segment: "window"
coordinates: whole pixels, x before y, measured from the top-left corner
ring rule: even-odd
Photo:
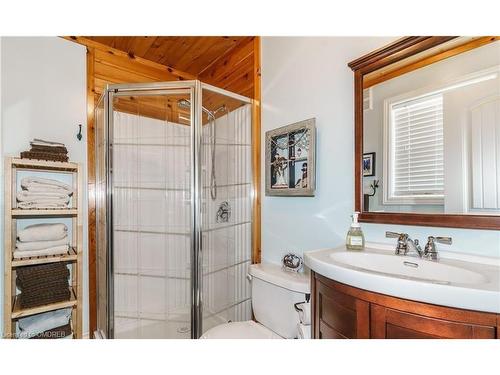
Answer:
[[[373,87],[369,87],[369,88],[363,90],[363,110],[372,110],[373,108]]]
[[[389,173],[385,176],[387,189],[384,196],[386,204],[443,204],[444,194],[444,171],[443,114],[443,99],[442,94],[434,94],[395,103],[388,104],[388,113],[386,127],[386,160],[388,164],[385,169]]]

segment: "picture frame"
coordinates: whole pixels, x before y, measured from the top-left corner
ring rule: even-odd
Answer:
[[[266,196],[306,196],[311,197],[315,195],[316,172],[316,136],[315,117],[285,126],[266,132],[265,142],[266,142],[265,168],[266,188],[265,190]]]
[[[371,152],[369,153],[364,153],[363,156],[362,163],[363,173],[363,177],[374,176],[375,176],[375,168],[376,154],[375,152]]]

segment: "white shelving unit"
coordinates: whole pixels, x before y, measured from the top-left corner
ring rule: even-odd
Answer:
[[[14,158],[8,157],[5,161],[5,259],[4,290],[4,338],[16,338],[16,319],[36,314],[68,307],[73,307],[72,318],[73,338],[82,338],[82,315],[83,285],[82,281],[83,261],[83,236],[82,195],[80,191],[82,184],[81,168],[79,164]],[[29,308],[22,309],[16,295],[16,267],[45,264],[65,261],[71,265],[71,282],[69,286],[71,293],[70,300]],[[67,254],[60,255],[42,256],[13,259],[13,253],[17,236],[17,219],[34,219],[37,218],[71,218],[71,247]],[[63,209],[18,209],[16,200],[18,171],[37,172],[47,172],[53,174],[66,174],[71,176],[74,192],[72,198],[71,208]]]

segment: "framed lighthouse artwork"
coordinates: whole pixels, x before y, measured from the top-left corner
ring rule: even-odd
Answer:
[[[282,127],[266,132],[266,196],[314,196],[315,190],[315,148],[316,138],[315,119],[313,118]]]

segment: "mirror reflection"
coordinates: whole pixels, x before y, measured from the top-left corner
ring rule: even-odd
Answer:
[[[429,57],[415,55],[407,60],[399,62],[363,77],[363,173],[364,211],[377,212],[401,212],[498,215],[500,211],[500,41],[496,41],[431,64],[424,63]]]

